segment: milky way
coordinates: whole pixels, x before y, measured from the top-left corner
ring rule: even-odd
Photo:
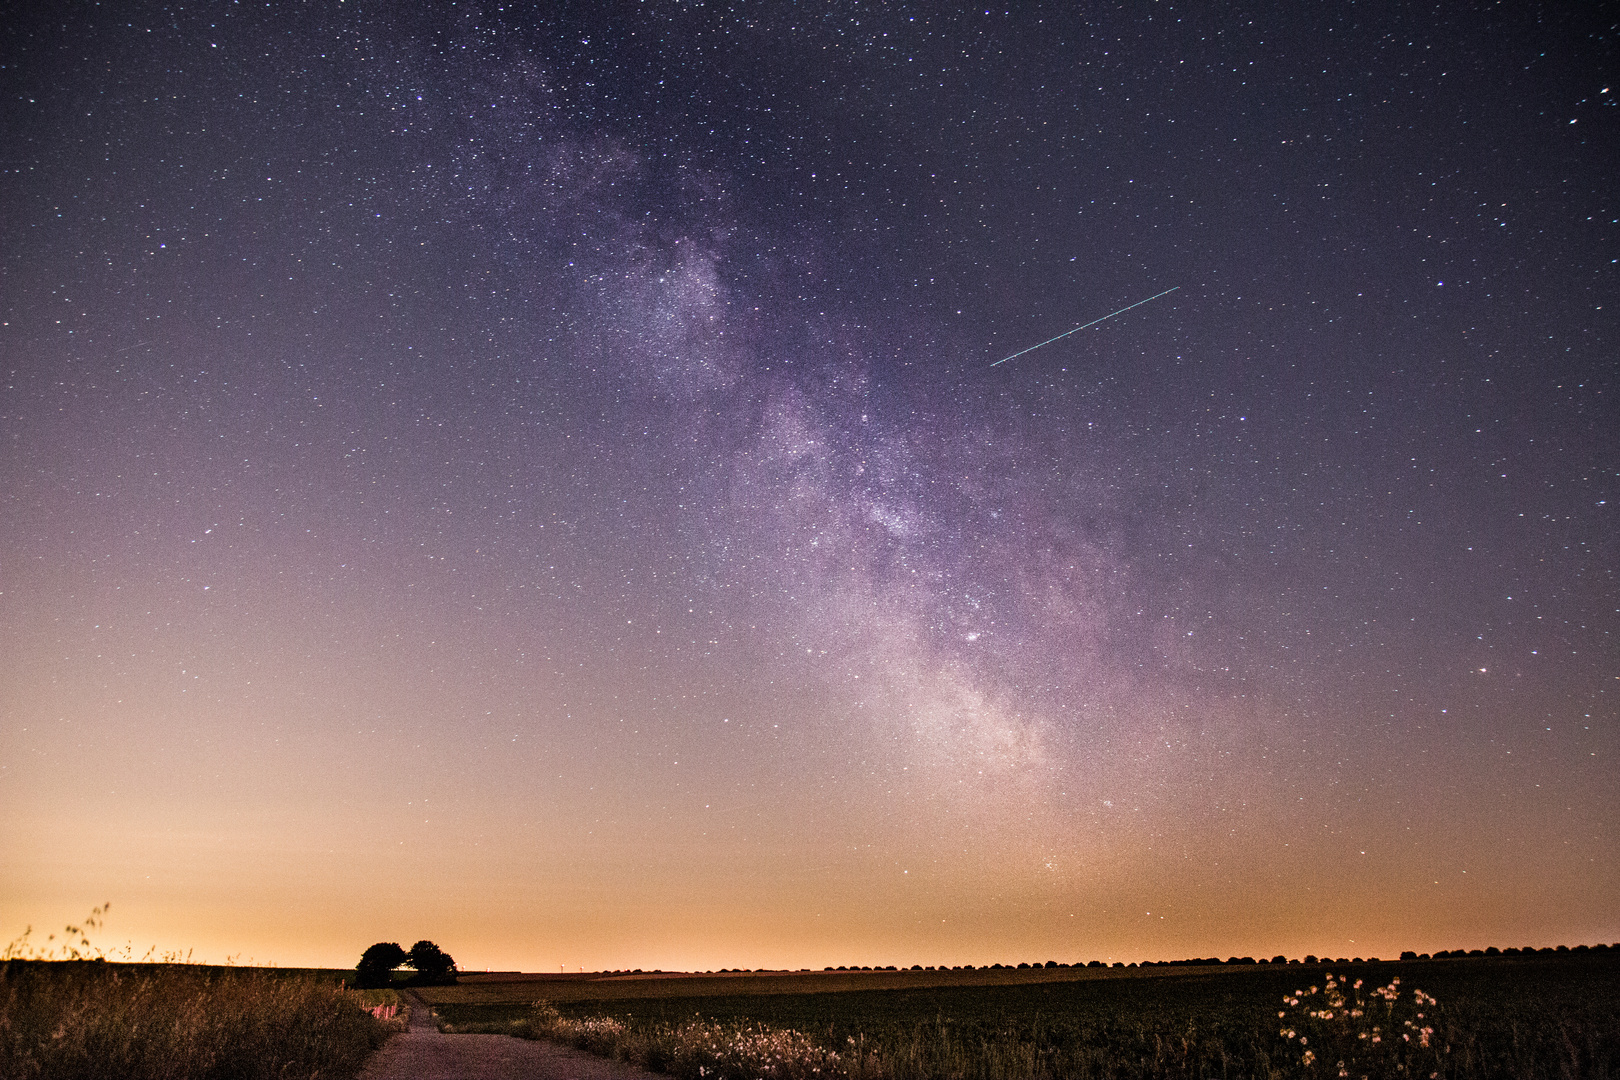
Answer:
[[[1615,27],[1562,9],[1424,14],[1043,9],[696,7],[658,3],[559,17],[508,8],[121,6],[15,28],[6,46],[0,506],[0,912],[16,932],[112,899],[119,940],[288,963],[350,964],[371,941],[433,937],[467,966],[665,968],[1383,952],[1614,940],[1617,922],[1615,384],[1619,123]]]

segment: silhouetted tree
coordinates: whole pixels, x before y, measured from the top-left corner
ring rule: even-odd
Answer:
[[[385,987],[391,982],[391,971],[407,962],[407,954],[398,943],[376,943],[366,949],[358,964],[355,985],[359,987]]]
[[[403,962],[419,972],[416,981],[427,984],[446,982],[454,982],[455,963],[452,957],[444,952],[433,941],[421,940],[414,944]]]

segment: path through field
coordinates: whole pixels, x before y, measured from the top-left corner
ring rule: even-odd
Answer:
[[[394,1037],[369,1061],[359,1080],[644,1080],[659,1076],[644,1070],[544,1041],[533,1041],[497,1034],[441,1034],[436,1027],[431,1007],[412,991],[401,992],[411,1007],[410,1030]]]

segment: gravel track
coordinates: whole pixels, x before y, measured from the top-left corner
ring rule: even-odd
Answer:
[[[438,1031],[431,1007],[413,991],[400,992],[410,1008],[410,1029],[393,1037],[367,1064],[359,1080],[647,1080],[661,1075],[545,1041],[534,1041],[496,1034],[444,1034]]]

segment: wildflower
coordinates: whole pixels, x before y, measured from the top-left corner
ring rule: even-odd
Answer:
[[[1285,1005],[1302,1004],[1301,1023],[1279,1029],[1285,1038],[1314,1048],[1303,1052],[1300,1063],[1308,1065],[1320,1055],[1331,1055],[1328,1060],[1337,1060],[1342,1077],[1405,1074],[1416,1063],[1410,1055],[1428,1047],[1433,1028],[1421,1026],[1426,1014],[1416,1010],[1429,1006],[1434,1000],[1420,990],[1412,993],[1416,1021],[1398,1016],[1395,1010],[1401,996],[1399,982],[1395,978],[1386,986],[1368,987],[1363,979],[1342,979],[1333,973],[1326,973],[1324,984],[1285,998]],[[1402,1034],[1401,1040],[1386,1039],[1383,1026],[1402,1020],[1394,1029]],[[1367,1024],[1372,1019],[1384,1020],[1384,1024]],[[1288,1015],[1286,1009],[1279,1018],[1286,1022]]]

